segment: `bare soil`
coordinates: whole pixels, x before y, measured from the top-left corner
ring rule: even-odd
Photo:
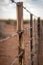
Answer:
[[[11,65],[12,63],[15,59],[18,54],[18,50],[19,42],[18,35],[14,37],[7,40],[3,42],[0,42],[0,65]],[[30,55],[30,41],[29,43],[30,37],[30,31],[25,31],[23,34],[23,40],[25,52],[25,65],[31,65],[31,61],[29,60],[31,60]],[[4,29],[6,37],[8,35],[14,34],[17,30],[17,26],[15,26],[8,24],[10,25],[6,24]],[[23,27],[23,28],[27,28],[28,27],[29,29],[29,24],[25,24]],[[18,65],[19,64],[18,61],[19,60],[15,61],[14,65]]]

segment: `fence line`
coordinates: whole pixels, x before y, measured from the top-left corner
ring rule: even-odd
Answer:
[[[30,54],[31,54],[31,65],[34,65],[34,61],[33,61],[33,28],[32,25],[33,25],[33,16],[37,17],[37,18],[40,18],[33,14],[29,10],[27,10],[27,8],[23,6],[23,2],[15,2],[14,0],[11,1],[17,5],[17,32],[15,34],[13,34],[5,38],[5,39],[1,39],[0,42],[2,42],[5,41],[13,37],[15,37],[18,34],[19,37],[19,48],[18,48],[18,55],[16,58],[12,63],[11,65],[13,65],[17,59],[19,59],[19,65],[24,65],[25,64],[25,49],[24,49],[24,43],[23,43],[23,32],[25,32],[26,30],[30,30],[30,40],[29,41],[30,42],[30,47],[32,47],[30,48],[31,50],[30,50]],[[30,13],[30,28],[28,28],[23,30],[23,7],[27,12]],[[39,34],[39,31],[38,31],[38,38],[37,39],[39,38],[39,35],[41,35]],[[38,30],[40,30],[38,26]],[[38,22],[38,25],[40,20]],[[39,25],[40,26],[40,25]],[[35,37],[34,37],[35,38]],[[38,40],[39,41],[39,40]],[[39,60],[39,59],[38,60]],[[39,61],[38,62],[39,62]]]

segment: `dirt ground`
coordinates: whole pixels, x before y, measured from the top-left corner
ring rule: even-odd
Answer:
[[[11,65],[12,63],[15,59],[18,54],[18,50],[19,42],[18,35],[16,35],[16,36],[7,40],[3,42],[0,42],[0,65]],[[26,31],[23,33],[23,40],[25,52],[25,65],[31,65],[31,60],[30,47],[30,41],[29,43],[30,37],[30,30]],[[5,35],[10,35],[15,33],[16,31],[17,33],[17,26],[12,25],[8,24],[10,25],[6,24],[4,29],[5,33]],[[28,24],[26,24],[22,27],[25,28],[29,28],[31,26]],[[14,65],[18,65],[19,63],[18,64],[18,59],[17,59],[14,64]]]

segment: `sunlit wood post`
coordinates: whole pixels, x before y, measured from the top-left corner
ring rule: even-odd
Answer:
[[[40,16],[38,19],[38,65],[39,65],[39,60],[40,48]]]
[[[19,39],[19,55],[23,50],[23,54],[19,57],[19,65],[24,65],[24,49],[23,36],[23,2],[17,2],[17,27]]]
[[[30,15],[30,47],[31,59],[31,65],[33,65],[33,50],[32,52],[33,48],[33,41],[32,43],[33,39],[32,41],[33,35],[32,36],[33,30],[32,29],[33,17],[32,19],[33,15],[31,13]]]

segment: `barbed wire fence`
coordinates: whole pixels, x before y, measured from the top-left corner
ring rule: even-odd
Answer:
[[[17,35],[19,36],[19,51],[18,51],[19,53],[18,56],[15,58],[15,60],[10,64],[13,65],[15,63],[15,61],[17,61],[19,59],[19,65],[25,65],[25,49],[24,49],[24,44],[22,39],[23,39],[23,35],[22,35],[24,32],[29,30],[30,31],[30,39],[29,42],[30,42],[30,48],[31,50],[30,50],[30,54],[31,54],[31,65],[34,65],[33,57],[34,57],[34,53],[33,53],[33,40],[35,38],[35,36],[32,35],[35,34],[33,30],[33,26],[34,24],[33,24],[33,16],[37,18],[37,21],[38,23],[37,23],[38,25],[37,25],[38,30],[36,31],[38,33],[38,37],[36,37],[38,40],[39,41],[40,34],[39,34],[40,32],[39,31],[40,30],[40,22],[39,22],[40,21],[40,17],[38,17],[30,12],[26,7],[23,6],[23,2],[16,2],[14,0],[11,1],[16,4],[16,7],[17,7],[17,32],[3,39],[0,40],[0,42],[6,41],[7,40],[14,37]],[[25,9],[30,14],[30,28],[23,29],[23,9]],[[38,42],[38,49],[39,49],[39,44],[40,42]],[[39,65],[39,61],[38,61],[38,65]],[[38,51],[38,54],[39,54],[39,51]],[[39,60],[39,57],[38,60]],[[38,31],[38,32],[37,31]]]

